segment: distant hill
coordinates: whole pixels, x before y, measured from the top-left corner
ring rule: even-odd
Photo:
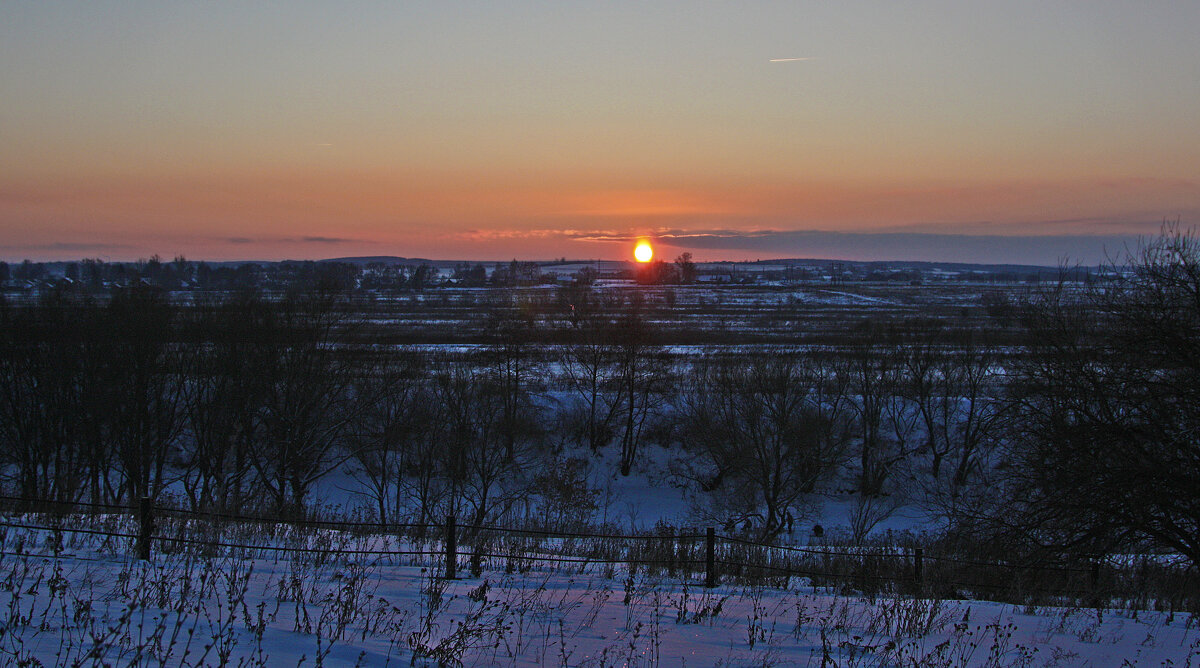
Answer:
[[[783,265],[797,265],[827,267],[834,264],[840,264],[846,266],[877,267],[885,267],[892,270],[919,269],[927,271],[936,270],[955,272],[972,271],[995,272],[1031,272],[1053,270],[1059,268],[1042,265],[1006,264],[988,264],[934,261],[888,260],[874,261],[844,260],[821,258],[790,258],[772,260],[701,262],[702,265],[739,265],[743,266],[764,265],[776,266]],[[1085,270],[1093,267],[1080,267]]]
[[[772,268],[791,265],[815,267],[828,267],[835,264],[846,266],[886,268],[893,271],[909,269],[927,271],[964,272],[988,272],[993,273],[1008,272],[1025,273],[1044,272],[1058,268],[1041,265],[1001,264],[896,260],[892,261],[858,261],[821,258],[789,258],[783,259],[740,261],[703,261],[696,264],[706,268],[715,268],[723,266],[737,267],[742,270],[754,271],[755,267]],[[441,268],[451,268],[463,264],[481,264],[489,268],[504,261],[448,260],[435,260],[394,256],[360,256],[322,259],[316,261],[324,263],[337,262],[354,264],[360,266],[369,264],[400,265],[414,265],[425,264]],[[617,270],[631,266],[634,262],[622,260],[549,260],[535,262],[542,267],[565,266],[593,266],[605,271]]]
[[[317,260],[317,262],[326,263],[346,263],[358,265],[376,264],[395,265],[405,265],[420,264],[439,265],[448,263],[448,261],[437,261],[421,258],[409,258],[394,256],[359,256],[357,257],[350,257],[332,258]]]

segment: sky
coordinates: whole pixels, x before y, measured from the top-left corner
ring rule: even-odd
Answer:
[[[480,260],[630,257],[635,238],[650,238],[662,258],[688,251],[700,260],[819,257],[1054,264],[1099,261],[1174,220],[1186,229],[1200,222],[1200,1],[704,2],[421,2],[72,2],[8,0],[0,4],[0,259],[136,259],[154,255],[216,260],[320,258],[371,255]]]

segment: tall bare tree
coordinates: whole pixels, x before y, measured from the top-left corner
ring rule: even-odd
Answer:
[[[683,404],[689,425],[688,441],[700,450],[714,474],[710,483],[721,499],[729,520],[753,519],[761,539],[772,539],[786,527],[790,515],[801,512],[806,496],[842,463],[849,441],[849,421],[839,392],[830,392],[826,374],[813,360],[786,353],[767,353],[746,358],[713,355],[696,364]]]
[[[1058,548],[1103,551],[1143,541],[1175,550],[1200,564],[1200,418],[1200,242],[1194,233],[1167,226],[1161,236],[1145,242],[1107,270],[1111,280],[1091,287],[1062,284],[1028,306],[1025,319],[1029,329],[1028,355],[1018,367],[1008,462],[1007,508],[991,518],[1033,544]]]
[[[593,452],[597,452],[614,438],[614,423],[620,403],[617,399],[618,382],[617,349],[615,342],[615,324],[606,309],[594,295],[590,288],[582,287],[573,291],[564,307],[567,311],[565,335],[568,341],[559,347],[559,360],[566,384],[582,407],[585,418],[585,441]]]
[[[358,371],[346,346],[346,334],[351,325],[331,296],[314,293],[293,296],[277,304],[279,324],[275,331],[261,333],[275,348],[271,366],[265,371],[270,382],[266,389],[258,417],[261,436],[253,442],[250,460],[264,489],[279,511],[302,512],[313,483],[346,462],[351,457],[344,437],[364,405],[353,392],[353,382]]]
[[[187,435],[181,460],[184,488],[193,507],[239,509],[254,493],[249,457],[259,436],[258,418],[270,384],[270,376],[278,349],[271,341],[278,325],[274,306],[253,293],[240,293],[219,301],[194,304],[193,343],[195,350],[190,359],[186,413]]]
[[[418,444],[424,441],[431,426],[428,392],[424,382],[425,364],[420,354],[390,350],[381,353],[367,365],[354,381],[354,394],[365,404],[347,434],[349,449],[357,465],[356,473],[370,491],[381,522],[393,521],[405,512],[404,477],[411,474],[427,475],[436,472],[436,464],[432,459],[415,463],[429,471],[412,471],[408,465],[413,460],[407,456],[420,451]],[[418,523],[427,522],[432,515],[424,508]]]
[[[897,443],[889,438],[886,411],[899,392],[902,369],[897,348],[882,339],[881,335],[871,333],[867,343],[848,352],[841,365],[838,373],[844,377],[860,443],[859,458],[859,489],[862,494],[872,496],[880,494],[893,467],[907,456],[906,443]]]
[[[14,308],[0,300],[0,458],[14,483],[14,493],[27,498],[45,498],[68,501],[77,499],[87,480],[87,461],[83,445],[87,432],[83,410],[84,391],[93,390],[84,374],[84,355],[87,349],[86,338],[98,310],[92,305],[60,291],[46,296],[34,307]]]
[[[478,366],[475,359],[448,361],[434,376],[434,395],[440,412],[435,420],[445,462],[444,471],[450,487],[448,511],[456,515],[468,517],[472,523],[478,525],[505,512],[516,499],[513,493],[520,485],[524,467],[527,462],[526,452],[519,448],[510,458],[502,428],[503,391],[486,371]]]
[[[177,450],[179,438],[184,426],[185,373],[177,328],[177,309],[169,303],[165,294],[155,289],[136,287],[115,293],[105,312],[109,354],[102,376],[108,385],[109,437],[128,498],[156,497],[169,481],[168,463]]]
[[[655,330],[642,312],[640,300],[633,304],[617,323],[613,331],[615,344],[616,392],[614,396],[617,416],[621,424],[620,474],[628,476],[640,450],[646,425],[662,404],[669,385],[669,363],[664,353],[655,341]]]
[[[940,486],[943,465],[949,457],[953,469],[948,483],[950,493],[954,495],[983,464],[990,447],[996,444],[998,421],[1002,411],[1005,382],[998,370],[1000,359],[995,350],[979,342],[975,333],[934,330],[923,334],[921,339],[905,345],[904,361],[905,377],[901,390],[906,399],[914,404],[925,439],[922,450],[930,456],[930,473],[932,480]]]
[[[501,418],[499,426],[507,457],[514,457],[520,440],[536,435],[538,427],[533,401],[532,378],[537,371],[535,341],[537,318],[533,305],[527,300],[518,299],[513,292],[505,292],[504,303],[495,307],[490,311],[486,328],[491,342],[486,354],[486,363],[493,385],[500,394],[501,406]]]

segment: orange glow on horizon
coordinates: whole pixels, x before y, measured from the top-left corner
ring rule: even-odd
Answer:
[[[651,240],[711,260],[753,257],[805,257],[813,253],[860,257],[857,242],[848,237],[839,247],[815,247],[801,235],[772,244],[756,240],[760,234],[799,232],[1027,236],[1096,234],[1101,225],[1107,235],[1153,234],[1160,222],[1155,211],[1133,208],[1128,202],[1152,201],[1187,218],[1194,209],[1200,181],[1153,179],[976,182],[970,181],[813,182],[791,187],[772,181],[757,184],[677,183],[667,188],[625,189],[576,183],[477,179],[468,187],[427,175],[297,171],[250,174],[225,172],[202,176],[168,173],[145,179],[135,175],[55,180],[44,176],[7,180],[0,189],[0,260],[71,260],[94,256],[118,262],[153,256],[248,261],[390,255],[412,258],[482,261],[576,257],[628,258],[634,244]],[[931,248],[921,259],[955,257],[951,250]],[[1038,257],[1051,265],[1070,248]],[[882,248],[869,258],[887,256]]]

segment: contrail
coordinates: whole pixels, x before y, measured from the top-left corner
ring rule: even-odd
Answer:
[[[807,61],[814,60],[817,58],[811,57],[799,57],[797,58],[786,58],[770,59],[769,62],[786,62]]]

